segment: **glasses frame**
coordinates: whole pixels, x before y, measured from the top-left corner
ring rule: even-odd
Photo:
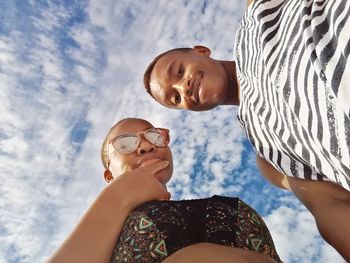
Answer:
[[[107,167],[109,167],[111,161],[111,157],[112,153],[117,152],[120,154],[124,155],[128,155],[135,152],[138,148],[141,142],[141,137],[140,135],[142,134],[144,139],[156,147],[162,148],[167,147],[170,141],[169,130],[170,129],[162,128],[153,128],[153,127],[144,131],[136,132],[130,132],[121,134],[116,137],[109,140],[108,141],[107,149],[108,151],[108,160]],[[136,135],[138,139],[138,141],[137,146],[134,151],[131,152],[126,154],[122,153],[121,153],[117,150],[115,148],[113,144],[114,141],[123,136],[129,135],[127,134]],[[151,130],[161,130],[161,131],[166,133],[167,137],[166,138],[165,144],[164,146],[160,146],[156,145],[149,141],[145,135],[143,134]],[[110,151],[110,147],[108,146],[111,144],[113,148],[113,151]]]

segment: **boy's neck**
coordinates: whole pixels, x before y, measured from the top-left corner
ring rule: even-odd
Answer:
[[[220,62],[223,66],[225,70],[227,75],[228,85],[228,90],[227,97],[223,104],[224,105],[239,105],[239,85],[236,72],[236,65],[235,61],[220,61]]]

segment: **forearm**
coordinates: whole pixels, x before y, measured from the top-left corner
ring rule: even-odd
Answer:
[[[79,223],[67,239],[49,260],[50,263],[56,262],[73,263],[77,262],[92,263],[109,262],[114,246],[127,216],[129,212],[127,208],[122,204],[120,200],[111,199],[112,193],[110,187],[106,187],[100,194],[93,204],[85,214]]]
[[[350,192],[337,185],[329,182],[298,180],[293,179],[290,183],[293,192],[298,198],[309,210],[313,215],[320,233],[324,239],[336,249],[346,260],[350,262],[350,244],[347,239],[350,235],[350,226],[348,222],[350,215]]]
[[[51,258],[48,262],[53,263],[74,263],[78,262],[91,263],[98,263],[109,262],[115,244],[118,238],[128,214],[136,207],[148,201],[155,200],[168,200],[171,196],[164,188],[154,174],[167,166],[169,162],[160,162],[144,167],[119,175],[101,192],[74,230],[58,250]]]
[[[305,206],[313,215],[317,224],[320,233],[326,241],[332,245],[346,260],[350,262],[350,244],[347,240],[350,235],[350,227],[348,223],[348,220],[350,216],[350,192],[335,184],[330,182],[313,181],[295,178],[284,175],[279,172],[270,164],[265,160],[260,157],[257,157],[257,163],[261,173],[273,184],[278,187],[290,190]]]
[[[264,159],[261,157],[257,156],[256,159],[259,170],[264,177],[272,184],[277,187],[291,191],[291,190],[287,176],[283,174],[278,171],[269,163]]]
[[[324,239],[336,249],[344,258],[348,262],[350,262],[350,243],[348,239],[350,235],[350,227],[349,223],[350,213],[350,201],[346,202],[340,200],[333,203],[326,203],[318,209],[314,210],[314,215],[316,223],[320,233]]]

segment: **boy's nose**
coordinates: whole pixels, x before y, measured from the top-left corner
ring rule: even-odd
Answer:
[[[184,97],[189,98],[193,95],[193,93],[191,83],[191,79],[189,78],[186,80],[184,80],[181,86],[182,93]]]

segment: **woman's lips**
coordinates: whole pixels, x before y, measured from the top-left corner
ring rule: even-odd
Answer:
[[[154,163],[163,161],[162,159],[158,158],[151,158],[153,159],[148,159],[143,161],[140,163],[140,167],[145,167],[150,165]]]

